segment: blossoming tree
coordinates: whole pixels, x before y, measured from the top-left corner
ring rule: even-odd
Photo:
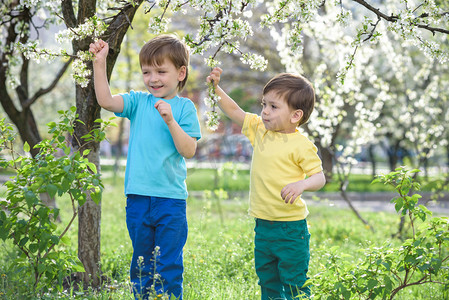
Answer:
[[[384,33],[362,47],[354,45],[352,29],[337,17],[341,12],[340,8],[325,4],[326,14],[318,16],[303,26],[303,34],[308,40],[301,55],[290,51],[288,44],[290,32],[285,29],[276,31],[273,35],[277,41],[286,69],[293,72],[299,70],[309,75],[316,88],[317,100],[315,115],[308,124],[307,129],[321,149],[325,169],[330,172],[335,169],[343,197],[360,218],[365,222],[353,206],[346,192],[350,170],[357,162],[356,155],[360,154],[362,148],[371,145],[393,142],[395,136],[404,148],[410,148],[421,158],[413,166],[421,168],[425,167],[425,160],[436,147],[437,142],[443,145],[447,142],[444,135],[448,132],[446,111],[448,94],[442,87],[447,85],[448,68],[437,60],[446,60],[444,53],[427,57],[416,52],[417,47],[403,42],[402,32],[387,32],[386,24],[380,23],[375,26],[379,31]],[[353,21],[363,24],[365,16],[363,10],[353,4],[350,11],[354,13]],[[336,81],[337,76],[341,78],[340,82]]]
[[[115,10],[113,14],[107,13],[108,3],[103,2],[99,4],[92,0],[68,1],[36,1],[32,0],[24,1],[8,0],[2,2],[0,9],[4,26],[1,30],[1,47],[2,69],[0,73],[3,77],[2,84],[8,82],[14,86],[19,82],[18,93],[23,114],[32,120],[30,107],[45,91],[38,91],[35,96],[31,96],[26,93],[28,77],[27,68],[30,60],[53,60],[60,58],[68,60],[56,76],[49,88],[56,84],[67,65],[72,61],[73,78],[76,82],[76,104],[79,121],[75,126],[75,131],[73,139],[73,147],[80,147],[77,142],[99,124],[95,121],[100,118],[100,108],[96,102],[93,84],[89,82],[88,77],[91,72],[86,63],[90,58],[88,51],[89,45],[92,40],[101,36],[110,43],[111,52],[108,58],[108,76],[110,76],[114,64],[120,50],[120,45],[136,11],[142,1],[135,1],[131,3],[117,3],[113,6]],[[82,274],[82,280],[95,286],[99,286],[101,277],[99,268],[100,256],[100,232],[101,204],[96,204],[89,198],[84,205],[79,208],[78,255],[84,266],[86,272]],[[67,40],[72,44],[72,50],[65,45],[58,49],[41,48],[38,34],[50,24],[64,25],[67,29],[60,32],[56,38],[61,43]],[[2,101],[3,107],[17,127],[24,126],[32,130],[37,131],[35,124],[24,119],[15,118],[11,104]],[[88,157],[99,169],[99,143],[91,142],[80,151],[90,150]],[[14,66],[21,64],[20,80],[15,79]],[[38,142],[39,136],[35,135],[29,144],[33,146]],[[21,131],[22,140],[29,142],[30,137]],[[43,20],[42,24],[37,24],[39,14]],[[7,89],[5,85],[1,92],[7,94]]]

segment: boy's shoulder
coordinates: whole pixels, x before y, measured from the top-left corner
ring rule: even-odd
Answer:
[[[303,129],[299,128],[297,128],[296,132],[292,134],[292,136],[296,142],[303,144],[303,143],[307,143],[314,144],[313,139],[313,137],[311,137],[304,132]]]
[[[154,98],[154,96],[150,93],[146,91],[139,91],[131,90],[125,93],[121,93],[122,97],[137,98]]]
[[[188,98],[179,96],[175,97],[178,99],[176,100],[182,103],[189,103],[194,104],[192,100]]]
[[[156,101],[160,99],[158,98],[157,98],[152,94],[147,91],[140,91],[130,90],[129,92],[120,94],[123,96],[127,96],[131,98],[138,99],[142,99]],[[172,99],[174,103],[187,104],[185,103],[194,105],[193,101],[188,98],[184,97],[176,96],[176,97]],[[170,99],[165,101],[170,102]]]

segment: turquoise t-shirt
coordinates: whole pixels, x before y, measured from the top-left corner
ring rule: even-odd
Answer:
[[[179,153],[176,148],[168,127],[154,106],[157,101],[162,99],[145,92],[131,92],[121,95],[124,100],[124,108],[122,113],[115,113],[120,117],[127,117],[130,121],[130,131],[125,179],[125,195],[132,194],[180,199],[186,199],[188,195],[185,181],[187,170],[185,160]],[[196,108],[191,100],[177,96],[169,100],[163,100],[170,104],[173,116],[183,130],[191,137],[202,138]]]

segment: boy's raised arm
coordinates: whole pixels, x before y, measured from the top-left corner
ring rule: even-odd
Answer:
[[[207,78],[207,82],[213,82],[215,86],[215,91],[217,95],[221,98],[218,104],[221,110],[235,123],[240,126],[243,126],[245,115],[245,111],[242,110],[237,103],[224,92],[218,85],[222,71],[222,69],[215,67]]]
[[[101,40],[90,44],[89,52],[95,55],[93,62],[94,76],[94,84],[97,101],[100,106],[105,109],[114,112],[119,113],[123,112],[123,97],[119,95],[112,96],[107,78],[106,65],[106,59],[109,51],[109,47],[107,43]]]

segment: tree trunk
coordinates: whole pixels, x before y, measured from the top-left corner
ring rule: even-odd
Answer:
[[[124,118],[120,119],[118,127],[119,127],[118,135],[117,140],[117,148],[115,157],[114,170],[114,182],[115,180],[120,168],[120,161],[123,155],[123,144],[124,124]]]
[[[101,203],[95,204],[88,193],[87,202],[79,208],[78,251],[79,260],[83,263],[86,272],[80,275],[84,283],[95,287],[99,287],[101,283],[100,256],[100,235],[101,213]],[[120,46],[133,18],[135,13],[141,4],[143,0],[139,0],[124,5],[112,19],[107,30],[102,38],[108,42],[110,50],[107,60],[107,77],[110,78],[115,63],[120,51]],[[77,140],[81,140],[81,137],[91,131],[96,125],[95,120],[100,118],[100,111],[101,109],[96,100],[93,80],[91,80],[86,88],[76,87],[76,103],[78,118],[85,124],[76,123],[73,144],[76,150],[80,145],[75,145]],[[78,4],[78,15],[76,19],[71,1],[62,1],[64,13],[68,26],[76,26],[75,22],[80,23],[94,15],[96,10],[96,0],[80,0]],[[80,150],[90,149],[90,153],[88,157],[89,161],[95,164],[99,172],[100,170],[99,153],[99,142],[90,142],[86,147]],[[91,40],[75,40],[72,45],[75,54],[79,51],[88,51]],[[92,71],[92,62],[88,66]]]
[[[368,153],[369,153],[370,160],[372,167],[372,174],[373,180],[375,179],[377,172],[377,163],[375,159],[374,150],[374,145],[371,144],[368,149]]]
[[[333,173],[333,154],[328,150],[330,149],[326,148],[321,147],[320,150],[320,152],[322,160],[323,171],[325,175],[326,181],[326,182],[330,182],[332,181]]]
[[[87,202],[79,208],[78,247],[78,257],[83,264],[86,272],[81,274],[81,279],[84,283],[96,287],[100,286],[101,271],[100,270],[100,247],[101,201],[98,205],[94,203],[88,193]],[[96,101],[93,83],[90,83],[88,87],[84,89],[78,86],[76,88],[76,104],[78,117],[84,124],[77,122],[75,126],[75,137],[73,140],[73,147],[81,152],[87,149],[91,150],[88,156],[89,161],[95,164],[100,173],[99,152],[99,142],[91,142],[84,148],[80,148],[76,141],[93,129],[96,125],[94,121],[100,117],[100,108]]]

